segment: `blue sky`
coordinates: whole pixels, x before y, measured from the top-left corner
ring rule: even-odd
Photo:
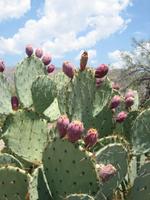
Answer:
[[[132,38],[142,39],[146,40],[150,39],[150,15],[149,11],[150,7],[150,0],[110,0],[106,1],[102,0],[76,0],[63,0],[65,1],[57,0],[26,0],[22,1],[14,0],[8,0],[8,5],[5,5],[6,0],[1,0],[0,5],[0,39],[1,43],[0,48],[0,59],[4,60],[7,66],[15,66],[17,62],[21,61],[25,55],[24,51],[25,45],[29,43],[33,44],[33,47],[42,47],[45,52],[50,52],[53,58],[52,62],[58,67],[61,67],[61,65],[64,60],[68,60],[72,62],[76,65],[78,65],[80,55],[83,50],[88,50],[90,55],[89,62],[90,65],[96,66],[101,63],[109,63],[113,62],[114,56],[118,56],[112,52],[121,51],[128,51],[132,50]]]

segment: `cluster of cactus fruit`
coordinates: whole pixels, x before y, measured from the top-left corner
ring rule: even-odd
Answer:
[[[124,95],[119,92],[119,85],[110,81],[107,76],[109,69],[107,65],[103,64],[96,68],[87,67],[88,57],[88,53],[84,52],[81,56],[80,63],[80,68],[76,69],[73,64],[67,61],[62,64],[62,71],[52,73],[56,67],[51,63],[52,59],[50,54],[43,54],[43,50],[39,48],[34,51],[32,46],[28,45],[26,48],[27,57],[16,66],[15,75],[15,93],[12,94],[4,74],[5,66],[4,62],[0,61],[0,155],[0,199],[5,200],[59,200],[63,199],[70,200],[135,200],[150,200],[150,125],[149,121],[150,117],[150,109],[147,105],[145,109],[139,105],[137,92],[130,90]]]

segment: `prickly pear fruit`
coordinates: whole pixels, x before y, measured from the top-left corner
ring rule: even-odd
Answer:
[[[123,111],[119,113],[118,114],[116,118],[116,121],[120,123],[124,121],[126,119],[127,115],[127,113]]]
[[[101,64],[97,69],[96,67],[95,76],[97,78],[102,78],[108,73],[108,69],[109,70],[107,65],[105,64]]]
[[[4,61],[0,60],[0,72],[3,72],[5,70],[5,66]]]
[[[121,100],[120,96],[116,95],[112,98],[110,105],[111,110],[112,109],[118,107],[119,103],[120,105]]]
[[[51,55],[48,53],[47,53],[42,57],[42,61],[44,64],[45,65],[51,64],[50,63],[52,59]]]
[[[80,69],[81,71],[85,70],[88,60],[88,52],[84,51],[81,56],[80,63]]]
[[[133,97],[134,99],[134,92],[131,90],[129,90],[125,95],[125,99],[127,99],[129,97]]]
[[[41,48],[37,48],[35,51],[35,53],[36,57],[41,58],[43,54],[43,50]]]
[[[134,98],[130,96],[131,97],[129,97],[125,99],[125,103],[127,108],[132,106],[134,103]]]
[[[113,81],[112,87],[113,89],[118,90],[120,89],[120,85],[118,83],[114,83]]]
[[[105,182],[109,180],[116,174],[117,170],[112,164],[108,164],[106,165],[102,165],[99,170],[99,177],[101,178],[102,182]]]
[[[33,49],[32,44],[31,46],[30,44],[26,46],[26,53],[29,58],[33,53]]]
[[[47,71],[48,73],[52,73],[55,69],[55,65],[51,64],[49,66],[48,64]]]
[[[87,132],[87,134],[84,138],[85,145],[86,147],[90,147],[94,145],[95,144],[96,144],[98,137],[98,133],[96,129],[91,128],[91,130],[90,128]]]
[[[84,130],[84,127],[82,122],[78,121],[72,121],[68,126],[67,130],[68,140],[73,143],[80,139],[82,134]]]
[[[60,137],[60,138],[64,137],[67,133],[67,129],[69,124],[69,118],[68,120],[67,116],[63,115],[59,117],[57,121],[57,126]]]
[[[96,86],[97,88],[100,87],[103,82],[104,82],[105,78],[96,78]]]
[[[19,102],[17,96],[13,96],[11,97],[11,101],[12,109],[15,111],[17,111],[19,107]]]
[[[71,62],[65,61],[63,64],[62,69],[63,67],[63,71],[69,78],[73,78],[74,74],[75,74],[75,70],[73,64],[69,63]]]

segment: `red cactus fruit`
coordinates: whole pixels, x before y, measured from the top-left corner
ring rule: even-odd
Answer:
[[[83,71],[85,70],[88,60],[88,52],[84,51],[81,56],[80,63],[80,70]]]
[[[15,111],[17,111],[19,107],[19,101],[17,96],[13,96],[11,97],[11,101],[12,109]]]
[[[112,98],[110,105],[110,108],[113,109],[119,106],[119,105],[121,101],[121,100],[120,96],[116,95]]]
[[[67,129],[69,124],[69,120],[67,116],[63,115],[59,117],[57,121],[57,127],[59,134],[60,138],[64,137],[67,133]]]
[[[105,79],[106,78],[96,78],[96,86],[97,88],[101,86]]]
[[[48,64],[47,71],[48,73],[52,73],[55,69],[55,65],[51,64],[49,66]]]
[[[125,99],[125,103],[127,108],[132,106],[134,103],[134,98],[130,96],[131,97],[129,97]]]
[[[102,182],[105,182],[109,180],[116,174],[117,170],[112,164],[106,164],[108,165],[104,165],[100,167],[99,172],[99,177],[101,178]]]
[[[45,65],[51,64],[50,63],[52,59],[51,55],[48,53],[47,53],[43,55],[45,56],[42,57],[42,61],[44,64]]]
[[[95,76],[97,78],[102,78],[107,74],[109,69],[108,67],[109,66],[105,64],[101,64],[97,69],[96,67]]]
[[[134,92],[131,90],[129,90],[125,95],[125,99],[127,99],[129,97],[133,97],[134,99]]]
[[[116,118],[116,121],[120,123],[124,121],[126,119],[127,115],[127,113],[123,111],[119,113],[118,114]]]
[[[62,69],[63,67],[63,71],[68,77],[72,79],[75,73],[75,70],[73,64],[69,63],[71,62],[65,61],[63,64]]]
[[[26,47],[26,53],[29,58],[33,53],[33,49],[32,45],[28,44]]]
[[[43,54],[43,50],[41,48],[37,48],[35,51],[35,53],[36,57],[41,58]]]
[[[5,70],[5,66],[4,61],[0,60],[0,72],[3,72]]]
[[[84,130],[84,127],[82,122],[78,121],[72,121],[68,126],[67,133],[68,136],[68,140],[73,143],[80,139],[82,134]]]
[[[84,138],[85,145],[86,147],[90,147],[96,144],[98,137],[98,133],[96,129],[91,128],[91,130],[90,128],[87,132],[87,134]]]

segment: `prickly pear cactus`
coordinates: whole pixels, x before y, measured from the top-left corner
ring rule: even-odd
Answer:
[[[36,78],[36,77],[40,75],[44,75],[45,74],[45,70],[44,65],[41,60],[32,55],[33,56],[25,58],[22,62],[17,65],[15,75],[15,84],[18,96],[22,105],[25,107],[29,107],[31,106],[33,102],[32,103],[31,87],[33,82]]]
[[[93,197],[86,194],[72,194],[68,196],[64,199],[67,200],[94,200],[94,198]]]
[[[0,198],[3,200],[14,200],[19,199],[21,200],[26,199],[29,183],[30,177],[24,170],[14,167],[10,166],[8,167],[1,167],[0,170]]]
[[[10,165],[8,166],[13,166],[21,168],[23,168],[23,167],[20,161],[13,156],[9,154],[5,153],[0,153],[0,167],[6,166]]]
[[[94,164],[91,159],[86,153],[86,152],[80,150],[78,144],[75,145],[65,140],[59,139],[55,139],[53,142],[48,145],[43,154],[43,160],[44,172],[46,176],[48,183],[50,190],[51,188],[52,195],[54,199],[60,199],[72,193],[85,193],[91,195],[95,195],[99,189],[98,182],[99,181]]]
[[[30,182],[29,189],[29,196],[30,200],[34,200],[36,199],[41,200],[45,199],[43,200],[50,200],[52,199],[51,194],[47,185],[46,180],[44,176],[42,167],[40,167],[36,169],[32,175],[33,176]]]
[[[42,155],[44,149],[47,144],[48,140],[48,134],[47,125],[45,121],[41,119],[40,119],[38,115],[32,112],[22,111],[18,111],[15,115],[11,116],[8,117],[4,128],[4,133],[2,137],[9,151],[10,151],[15,155],[24,160],[36,164],[41,163]]]

